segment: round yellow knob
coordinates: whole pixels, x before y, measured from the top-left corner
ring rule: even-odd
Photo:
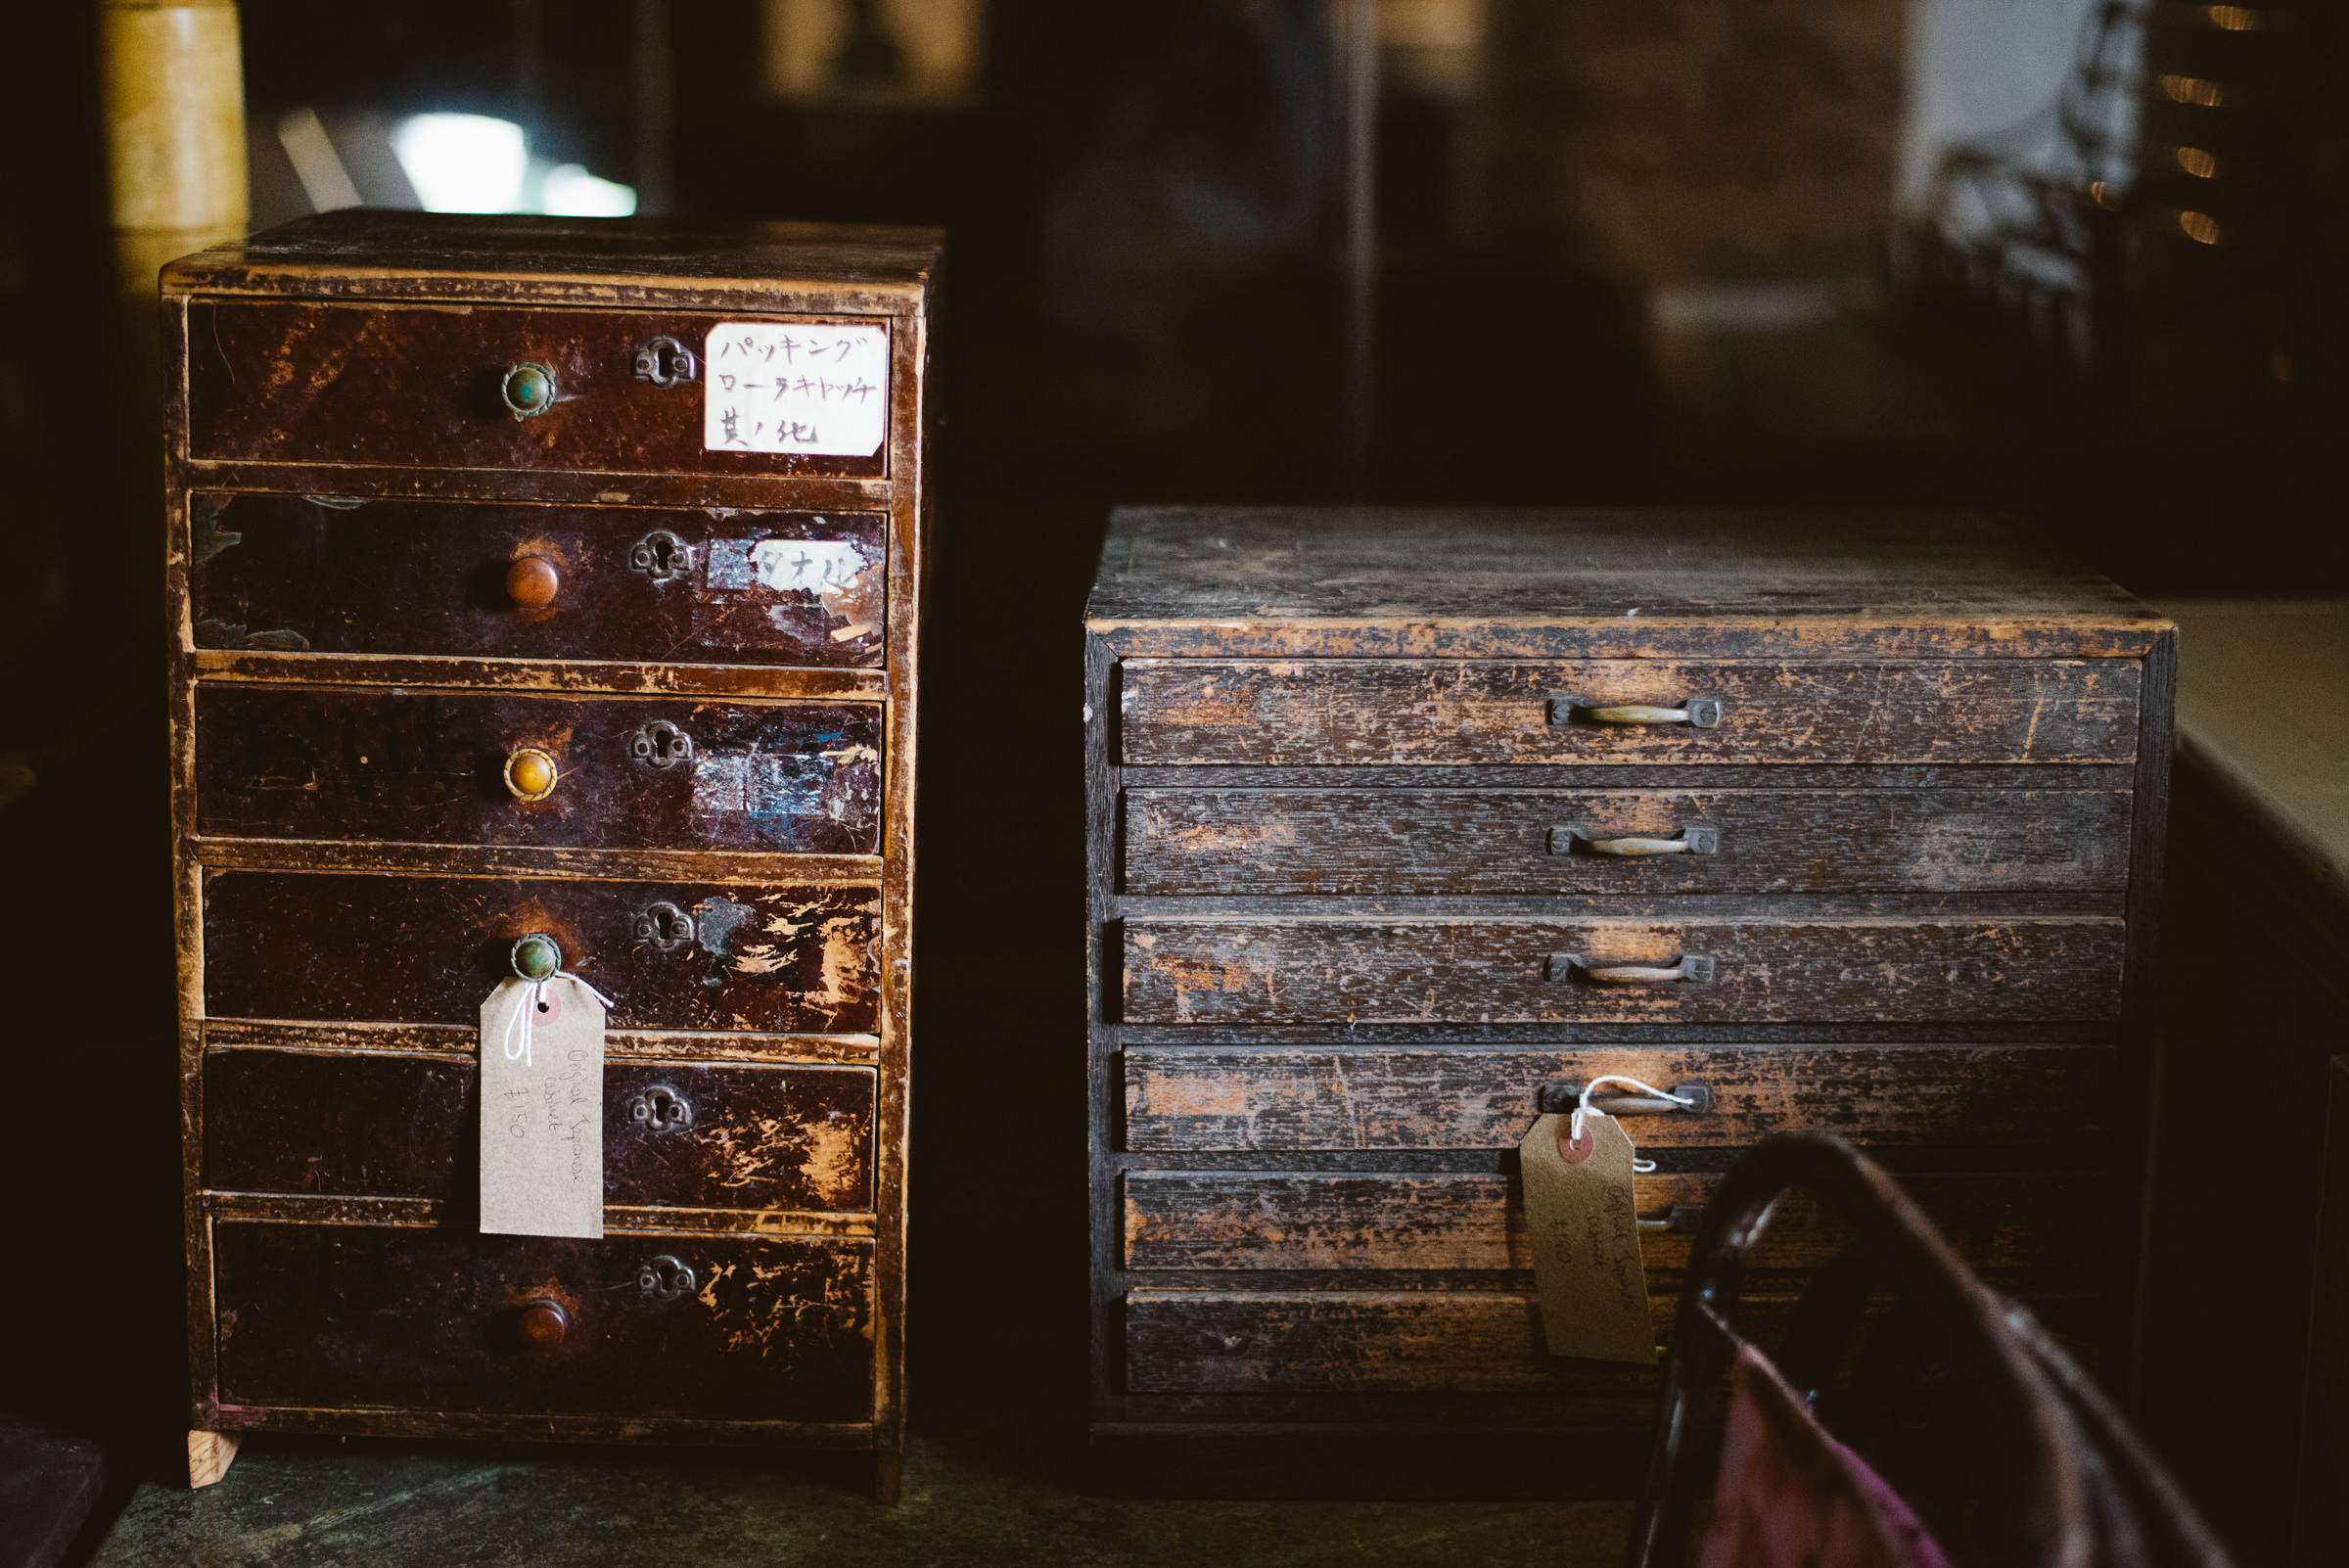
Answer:
[[[533,748],[522,748],[512,753],[504,766],[505,785],[517,800],[528,802],[543,800],[554,791],[559,775],[554,761],[546,752]]]

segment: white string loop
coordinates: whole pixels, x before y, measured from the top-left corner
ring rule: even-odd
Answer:
[[[501,1043],[506,1061],[522,1061],[527,1067],[534,1066],[533,1051],[534,1016],[542,1004],[546,981],[529,982],[529,992],[523,1002],[511,1015]],[[615,1004],[591,984],[573,972],[559,970],[548,979],[569,979],[582,986],[609,1011]]]
[[[1569,1141],[1579,1143],[1583,1137],[1586,1114],[1589,1111],[1592,1094],[1601,1084],[1617,1084],[1627,1085],[1644,1094],[1667,1100],[1681,1106],[1689,1106],[1695,1103],[1693,1098],[1661,1089],[1626,1075],[1608,1074],[1593,1078],[1585,1085],[1570,1119]],[[1652,1174],[1656,1168],[1653,1160],[1643,1160],[1635,1155],[1631,1166],[1635,1174]]]

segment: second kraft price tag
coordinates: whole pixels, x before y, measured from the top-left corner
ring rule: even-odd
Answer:
[[[1642,1263],[1634,1190],[1634,1145],[1616,1118],[1588,1109],[1580,1137],[1569,1140],[1570,1115],[1541,1115],[1520,1145],[1523,1191],[1546,1345],[1550,1355],[1653,1364],[1657,1359],[1656,1338]]]

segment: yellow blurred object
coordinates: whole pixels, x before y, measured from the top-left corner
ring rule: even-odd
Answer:
[[[239,17],[233,0],[158,4],[132,0],[102,0],[99,19],[113,227],[116,231],[120,281],[126,293],[152,300],[162,262],[245,232],[249,212]]]
[[[875,95],[914,102],[950,103],[967,98],[978,90],[984,23],[982,0],[763,0],[764,87],[773,96],[801,100]]]

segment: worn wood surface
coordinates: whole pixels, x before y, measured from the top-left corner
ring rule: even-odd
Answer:
[[[197,697],[196,798],[199,832],[216,836],[625,848],[685,843],[711,848],[871,855],[881,850],[881,710],[872,704],[761,705],[671,699],[589,699],[360,688],[284,688],[212,684]],[[560,774],[546,799],[518,801],[505,782],[507,761],[523,747],[545,752]],[[688,740],[692,755],[660,765],[634,755],[633,741],[656,725]]]
[[[164,270],[165,296],[193,293],[354,299],[526,301],[592,306],[745,309],[763,312],[922,315],[926,311],[944,242],[944,231],[917,227],[773,221],[747,222],[637,217],[623,220],[352,209],[304,218],[181,258]]]
[[[193,635],[202,649],[646,661],[877,668],[885,657],[887,517],[871,511],[801,512],[489,504],[349,496],[203,492],[193,498]],[[513,560],[533,555],[551,562],[561,577],[553,602],[525,610],[508,597],[503,578]],[[630,563],[633,547],[657,534],[670,535],[690,554],[690,568],[661,579]],[[832,547],[822,550],[776,554],[793,543]]]
[[[220,1222],[213,1227],[220,1400],[224,1405],[330,1406],[760,1420],[851,1421],[869,1417],[873,1399],[870,1324],[872,1243],[758,1238],[611,1235],[593,1240],[471,1235],[460,1229]],[[571,1321],[560,1348],[526,1351],[514,1326],[523,1305],[538,1298],[559,1303]],[[669,1257],[693,1270],[695,1287],[669,1301],[641,1290],[641,1271],[654,1257]]]
[[[1123,1148],[1139,1151],[1334,1149],[1513,1149],[1536,1119],[1542,1085],[1621,1073],[1660,1086],[1701,1082],[1712,1091],[1712,1110],[1628,1118],[1626,1126],[1638,1145],[1663,1148],[1735,1148],[1780,1130],[1820,1130],[1864,1145],[2093,1144],[2111,1124],[2116,1052],[2096,1046],[1681,1046],[1659,1044],[1568,1049],[1490,1046],[1394,1047],[1350,1049],[1127,1046],[1122,1055]]]
[[[703,381],[663,388],[633,377],[633,353],[655,338],[670,337],[699,352],[718,315],[484,306],[459,312],[427,306],[199,298],[189,301],[189,456],[199,460],[266,463],[365,463],[429,467],[691,472],[875,477],[887,474],[887,445],[869,457],[705,449]],[[510,366],[538,363],[554,375],[558,400],[542,414],[517,420],[502,402],[499,385]],[[888,400],[888,382],[868,375],[874,401]]]
[[[522,936],[543,932],[559,943],[565,966],[612,997],[611,1022],[627,1027],[867,1034],[877,1029],[878,914],[873,889],[636,884],[592,881],[214,871],[204,878],[205,992],[208,1013],[223,1017],[462,1024],[477,1021],[482,1000],[512,972],[511,948]],[[635,935],[635,918],[664,901],[692,916],[696,936],[668,951]]]
[[[668,693],[721,697],[820,699],[887,696],[892,690],[886,673],[871,670],[698,664],[615,663],[585,660],[551,663],[503,658],[474,659],[390,655],[346,655],[257,650],[197,650],[188,663],[206,681],[363,684],[551,692]]]
[[[1127,1385],[1136,1392],[1184,1391],[1234,1394],[1341,1390],[1357,1393],[1470,1392],[1475,1393],[1570,1392],[1610,1383],[1654,1386],[1653,1369],[1549,1356],[1543,1340],[1538,1300],[1530,1293],[1423,1290],[1238,1292],[1136,1289],[1124,1300]],[[1794,1304],[1790,1296],[1752,1294],[1740,1300],[1740,1326],[1767,1346],[1782,1331]],[[2093,1306],[2076,1298],[2037,1297],[2025,1301],[2057,1333],[2073,1332]],[[1678,1301],[1670,1296],[1650,1300],[1659,1346],[1670,1343]]]
[[[1310,765],[1703,761],[1786,763],[2126,762],[2134,760],[2139,715],[2139,667],[2127,661],[1729,662],[1593,660],[1551,662],[1330,660],[1259,663],[1196,660],[1127,660],[1121,667],[1121,761],[1139,764],[1228,763]],[[1720,700],[1719,725],[1619,724],[1551,716],[1563,697],[1577,715],[1600,705],[1648,705],[1676,712],[1691,697]]]
[[[1124,1267],[1133,1270],[1512,1271],[1530,1288],[1533,1264],[1518,1180],[1501,1173],[1371,1174],[1132,1171],[1123,1182]],[[2030,1275],[2069,1274],[2075,1287],[2091,1287],[2106,1218],[2096,1174],[2035,1173],[1915,1174],[1902,1183],[1971,1266],[2011,1293]],[[1851,1239],[1846,1229],[1798,1193],[1779,1203],[1748,1268],[1762,1271],[1805,1270],[1822,1264]],[[1642,1219],[1669,1219],[1675,1207],[1701,1208],[1720,1178],[1710,1174],[1657,1173],[1635,1177],[1636,1209]],[[1652,1294],[1674,1296],[1693,1238],[1684,1230],[1643,1232],[1639,1241]],[[1651,1120],[1635,1118],[1626,1123],[1640,1143]]]
[[[1862,509],[1166,508],[1126,508],[1114,515],[1086,624],[1119,656],[1394,658],[1628,657],[2139,657],[2164,622],[2009,518],[1976,512]]]
[[[786,1062],[872,1064],[881,1044],[875,1035],[799,1036],[737,1032],[708,1033],[624,1029],[607,1025],[606,1039],[607,1062],[628,1059],[680,1062]],[[479,1050],[478,1025],[413,1025],[362,1022],[290,1023],[212,1019],[201,1026],[207,1051],[246,1047],[287,1050],[382,1051],[472,1058]]]
[[[465,1058],[255,1049],[214,1050],[206,1057],[206,1182],[210,1188],[252,1193],[307,1193],[427,1197],[466,1207],[477,1187],[478,1069]],[[603,1076],[604,1190],[607,1203],[635,1206],[810,1211],[862,1211],[871,1208],[874,1074],[870,1068],[707,1066],[679,1063],[611,1062]],[[690,1125],[654,1127],[639,1104],[671,1119],[681,1101]]]
[[[1504,918],[1315,920],[1127,920],[1124,925],[1123,1019],[1136,1023],[1574,1021],[2090,1020],[2113,1017],[2118,1009],[2124,925],[2116,919],[1560,919],[1544,922]],[[1587,956],[1592,965],[1672,966],[1690,953],[1714,959],[1713,980],[1619,985],[1591,981],[1585,966],[1552,962],[1561,953]]]
[[[785,877],[801,885],[831,883],[870,885],[887,867],[879,855],[828,855],[760,851],[415,843],[411,842],[197,837],[187,843],[191,854],[205,866],[261,870],[395,870],[426,873],[574,877],[603,880],[718,882]]]
[[[469,1196],[452,1201],[434,1198],[235,1192],[203,1193],[203,1211],[215,1220],[320,1225],[389,1225],[473,1229],[477,1212]],[[879,1228],[873,1213],[776,1209],[718,1209],[605,1203],[606,1235],[623,1232],[641,1235],[758,1235],[807,1238],[875,1238]]]
[[[1128,895],[1346,895],[1369,888],[1392,894],[1947,892],[2121,888],[2128,873],[2128,790],[1745,790],[1128,789],[1123,795],[1122,892]],[[1718,836],[1711,852],[1613,858],[1592,853],[1589,840],[1641,835],[1676,840],[1694,827]]]

